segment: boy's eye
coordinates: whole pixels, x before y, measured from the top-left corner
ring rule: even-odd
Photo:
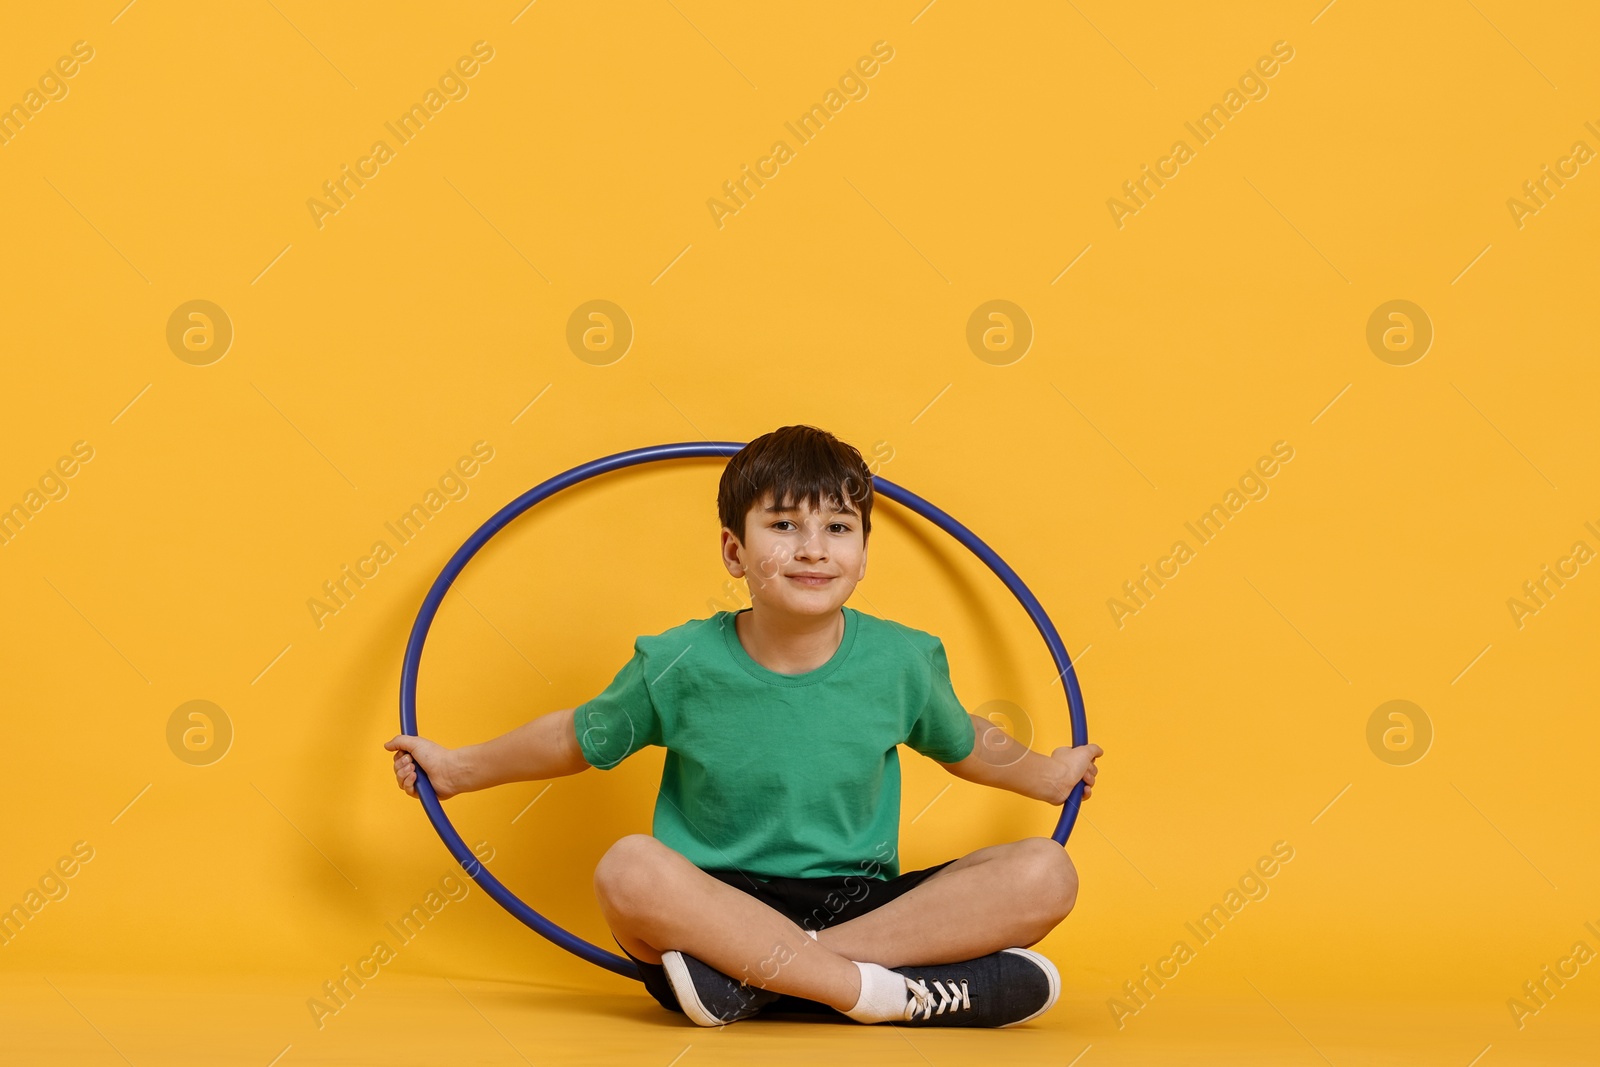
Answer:
[[[839,533],[848,533],[850,528],[847,523],[838,522],[830,524],[830,529],[836,528]],[[793,525],[790,520],[779,520],[773,524],[776,527],[788,525]]]

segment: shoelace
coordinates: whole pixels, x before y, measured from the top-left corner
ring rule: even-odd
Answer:
[[[924,1019],[940,1014],[970,1008],[967,979],[959,980],[959,990],[954,982],[947,984],[937,980],[932,983],[938,995],[937,1003],[934,993],[929,990],[926,981],[906,979],[910,995],[904,1019],[909,1020],[916,1018],[919,1012]]]

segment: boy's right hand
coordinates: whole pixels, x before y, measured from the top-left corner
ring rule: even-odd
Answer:
[[[398,785],[409,797],[418,797],[416,786],[416,772],[419,765],[427,775],[439,800],[443,801],[463,791],[464,783],[459,752],[418,736],[398,735],[383,745],[385,749],[394,751],[394,770]]]

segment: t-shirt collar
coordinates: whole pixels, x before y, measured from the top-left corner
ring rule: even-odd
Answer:
[[[719,625],[723,631],[729,655],[752,677],[769,684],[781,686],[803,686],[820,682],[835,672],[846,659],[854,642],[858,625],[858,612],[848,606],[842,606],[844,630],[839,646],[829,660],[813,670],[796,674],[785,674],[773,671],[756,662],[743,647],[738,638],[735,619],[737,615],[753,609],[747,608],[736,611],[722,611]]]

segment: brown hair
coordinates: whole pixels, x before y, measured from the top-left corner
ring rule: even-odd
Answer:
[[[807,425],[788,425],[751,441],[730,459],[720,479],[717,502],[720,522],[744,544],[746,517],[751,507],[760,504],[769,490],[777,506],[795,506],[802,500],[809,508],[842,508],[849,503],[860,515],[864,543],[871,530],[871,513],[875,495],[871,475],[858,449],[817,428]]]

